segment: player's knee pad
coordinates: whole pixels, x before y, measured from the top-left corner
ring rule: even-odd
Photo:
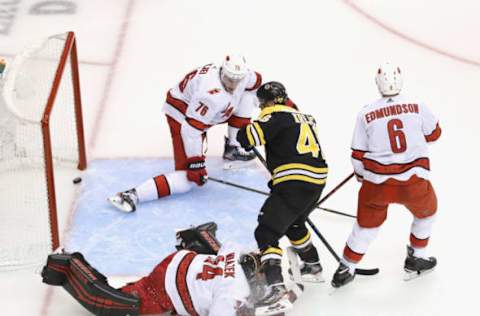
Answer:
[[[274,231],[270,227],[260,223],[255,230],[254,234],[258,245],[259,249],[263,249],[268,247],[270,246],[277,247],[278,245],[279,240],[282,236],[282,234]]]
[[[187,178],[186,171],[176,171],[165,175],[166,178],[169,186],[170,186],[170,193],[173,194],[184,193],[190,191],[194,185],[194,183],[189,181]]]
[[[294,248],[302,247],[304,244],[308,243],[311,239],[311,235],[309,231],[306,227],[305,224],[297,225],[299,224],[294,224],[289,227],[286,233],[286,234]]]
[[[108,285],[106,277],[89,265],[80,253],[70,254],[50,255],[47,262],[47,266],[42,270],[43,281],[48,284],[55,285],[62,285],[66,291],[88,310],[95,315],[110,316],[132,316],[139,315],[139,309],[140,303],[139,299],[129,294],[120,291]]]

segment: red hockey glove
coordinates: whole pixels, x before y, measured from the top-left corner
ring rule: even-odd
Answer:
[[[201,186],[206,183],[206,182],[208,178],[207,172],[205,166],[205,158],[203,157],[195,156],[197,157],[192,157],[187,159],[187,176],[188,180],[194,182],[198,185]]]

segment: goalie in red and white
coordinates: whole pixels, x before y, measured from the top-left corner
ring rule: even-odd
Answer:
[[[234,316],[277,315],[291,308],[300,291],[297,287],[289,291],[290,299],[285,306],[277,305],[267,308],[255,306],[258,297],[263,296],[266,287],[264,276],[260,269],[259,255],[253,252],[244,252],[236,246],[221,246],[215,236],[216,224],[212,222],[177,232],[177,252],[172,253],[160,262],[148,276],[117,289],[110,286],[106,277],[90,265],[80,253],[51,254],[42,272],[43,282],[50,285],[61,286],[75,299],[94,315],[111,316],[128,316],[170,313],[172,315],[213,316]]]
[[[364,107],[358,114],[352,142],[352,162],[357,179],[362,182],[358,197],[357,221],[347,241],[341,263],[334,276],[332,282],[333,287],[340,287],[352,281],[355,275],[355,268],[366,252],[370,244],[378,234],[380,227],[386,219],[389,204],[395,203],[403,205],[412,213],[413,219],[410,231],[410,238],[404,269],[412,277],[432,270],[436,264],[436,258],[427,256],[426,251],[437,209],[437,200],[433,187],[429,180],[430,166],[428,151],[428,144],[440,138],[441,130],[437,119],[424,103],[400,93],[402,88],[403,80],[400,68],[387,62],[379,68],[376,77],[376,83],[382,97]]]
[[[208,129],[217,124],[228,123],[228,136],[225,143],[223,158],[229,161],[245,161],[254,159],[255,155],[242,149],[236,139],[236,135],[239,129],[249,123],[257,104],[255,93],[262,81],[260,74],[248,68],[244,57],[237,55],[227,55],[220,68],[213,64],[208,64],[192,71],[177,85],[170,89],[167,94],[167,98],[163,108],[169,125],[174,149],[175,172],[160,175],[146,181],[135,188],[119,193],[108,200],[118,209],[128,212],[134,211],[139,203],[153,200],[173,194],[188,192],[194,185],[202,186],[208,179],[205,163],[204,143]]]

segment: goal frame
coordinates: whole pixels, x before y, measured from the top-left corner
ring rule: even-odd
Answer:
[[[52,251],[56,250],[60,245],[58,222],[56,193],[55,189],[54,168],[54,162],[52,150],[52,144],[50,128],[50,118],[54,106],[61,106],[61,104],[55,104],[56,98],[64,72],[68,59],[70,58],[74,99],[75,117],[79,156],[77,168],[80,170],[85,170],[87,166],[87,160],[85,143],[82,104],[80,91],[80,81],[76,38],[74,32],[68,32],[64,47],[55,74],[42,118],[41,125],[44,148],[44,158],[47,186],[50,226],[51,233]]]

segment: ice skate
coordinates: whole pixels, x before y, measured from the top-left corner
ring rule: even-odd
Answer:
[[[301,280],[304,282],[313,283],[321,283],[325,282],[325,280],[322,273],[323,269],[320,263],[321,262],[313,263],[305,263],[305,262],[301,265],[300,272],[301,276]]]
[[[280,315],[292,309],[293,305],[290,292],[288,291],[283,283],[275,284],[268,286],[265,294],[255,305],[255,315]]]
[[[411,246],[407,246],[407,257],[405,260],[404,269],[406,273],[403,280],[408,281],[414,279],[429,273],[433,271],[437,263],[436,257],[422,258],[413,256],[414,250]]]
[[[135,189],[131,189],[123,192],[118,193],[114,196],[108,198],[108,201],[114,206],[118,209],[122,211],[127,213],[134,212],[136,209],[139,200]]]
[[[309,263],[303,262],[300,265],[298,262],[298,255],[296,250],[292,247],[287,247],[287,256],[290,266],[288,270],[289,275],[291,280],[297,283],[301,283],[305,282],[312,283],[320,283],[325,282],[322,273],[323,269],[320,262],[313,263]]]
[[[355,274],[351,274],[349,267],[344,264],[344,263],[340,262],[340,264],[335,273],[332,279],[331,284],[334,288],[339,288],[349,283],[354,280]]]
[[[225,136],[224,152],[223,154],[224,164],[223,168],[226,170],[243,168],[248,166],[254,163],[255,156],[254,152],[249,152],[239,146],[234,146],[229,143],[229,139]]]

